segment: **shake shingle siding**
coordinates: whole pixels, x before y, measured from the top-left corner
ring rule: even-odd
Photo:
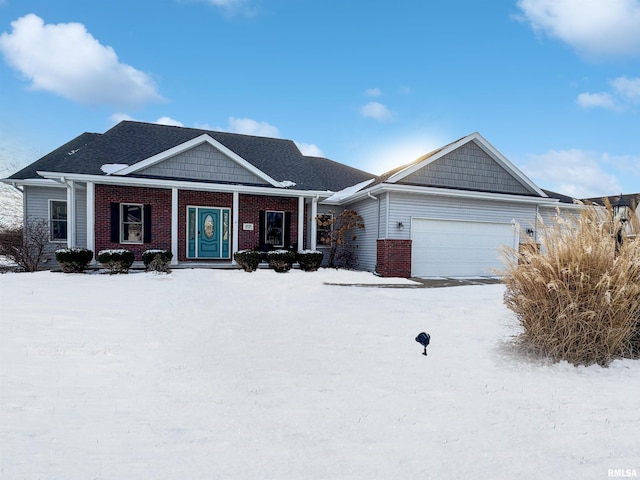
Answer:
[[[454,188],[464,190],[495,192],[514,194],[529,195],[530,191],[520,183],[508,172],[478,146],[475,142],[471,141],[423,168],[407,176],[398,183],[437,187]]]
[[[217,181],[225,183],[250,184],[267,184],[266,182],[234,161],[212,146],[205,143],[150,167],[139,171],[137,175],[144,176],[148,175],[158,177],[211,181]]]

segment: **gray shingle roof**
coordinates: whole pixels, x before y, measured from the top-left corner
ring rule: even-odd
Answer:
[[[104,133],[84,133],[11,176],[10,179],[38,178],[36,171],[100,175],[106,175],[100,168],[106,164],[125,164],[132,165],[204,134],[208,135],[277,181],[290,181],[296,184],[292,189],[336,191],[374,177],[374,175],[325,158],[307,157],[302,154],[292,140],[273,138],[129,121],[123,121]]]

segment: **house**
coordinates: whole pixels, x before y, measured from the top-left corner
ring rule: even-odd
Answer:
[[[41,218],[49,221],[51,246],[85,247],[97,252],[104,249],[125,248],[134,252],[138,261],[145,250],[152,248],[171,249],[174,265],[233,265],[233,252],[255,248],[323,249],[315,219],[317,215],[334,215],[345,209],[353,209],[363,217],[365,226],[354,241],[360,269],[374,271],[383,276],[485,276],[501,264],[497,251],[501,245],[519,246],[522,226],[527,236],[535,237],[538,216],[553,217],[559,204],[571,209],[570,199],[540,189],[477,132],[460,139],[379,177],[328,159],[302,155],[293,141],[287,140],[129,121],[123,121],[104,133],[84,133],[4,180],[23,191],[25,218]]]

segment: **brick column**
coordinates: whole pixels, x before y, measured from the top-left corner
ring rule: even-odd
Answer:
[[[411,277],[411,254],[412,242],[410,240],[377,239],[377,253],[376,272],[383,277],[398,277],[407,278]]]

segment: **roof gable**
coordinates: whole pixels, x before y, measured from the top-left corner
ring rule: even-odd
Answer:
[[[281,186],[279,182],[269,176],[252,164],[235,153],[207,134],[203,134],[188,141],[117,171],[115,175],[120,176],[134,174],[154,176],[203,180],[212,180],[237,183],[265,183],[275,186]]]
[[[478,133],[474,133],[421,157],[411,164],[384,175],[384,183],[417,185],[433,187],[522,195],[534,195],[544,197],[548,196]]]

